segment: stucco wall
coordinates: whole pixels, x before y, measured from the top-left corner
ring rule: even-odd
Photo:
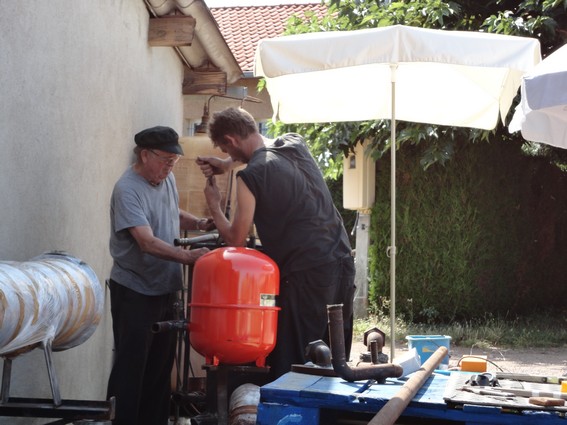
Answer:
[[[173,49],[165,47],[150,48],[147,44],[148,13],[142,0],[19,0],[6,3],[0,16],[0,162],[0,260],[26,261],[46,251],[64,250],[83,260],[93,268],[103,285],[112,262],[108,252],[109,216],[109,199],[115,181],[132,160],[133,134],[144,128],[155,125],[168,125],[183,133],[182,64]],[[112,354],[112,338],[110,314],[107,301],[103,320],[94,335],[83,345],[53,355],[63,399],[104,400]],[[42,351],[35,350],[15,359],[13,365],[11,395],[22,397],[52,397]],[[0,418],[0,423],[45,423],[28,419]]]

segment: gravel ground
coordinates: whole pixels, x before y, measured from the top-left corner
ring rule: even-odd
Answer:
[[[567,373],[567,348],[544,348],[522,349],[499,349],[495,348],[486,350],[457,347],[451,346],[450,352],[449,368],[458,367],[461,359],[463,355],[480,355],[487,356],[487,372],[496,372],[521,373],[542,376],[561,376]],[[368,348],[361,342],[354,342],[351,354],[351,363],[357,363],[360,353],[366,353]],[[394,359],[398,358],[407,352],[407,346],[404,344],[396,347],[396,355]],[[389,345],[383,348],[384,353],[390,355]]]
[[[471,354],[476,355],[478,354],[487,356],[488,362],[487,367],[487,371],[491,372],[501,372],[523,373],[532,375],[551,376],[561,376],[567,373],[567,350],[564,348],[544,348],[522,349],[507,349],[473,350],[456,347],[451,349],[450,365],[457,365],[460,358],[464,355]]]

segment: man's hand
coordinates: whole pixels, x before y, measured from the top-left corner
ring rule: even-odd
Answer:
[[[230,157],[224,160],[220,158],[216,157],[203,157],[199,156],[196,160],[197,165],[199,166],[204,176],[208,178],[214,175],[218,175],[224,173],[230,169],[231,164]]]
[[[213,219],[209,217],[210,218],[205,218],[200,220],[198,226],[198,230],[207,231],[205,232],[211,231],[216,229],[216,226]]]
[[[216,208],[220,208],[221,199],[222,199],[218,186],[217,186],[215,177],[212,176],[207,179],[207,182],[204,190],[205,198],[210,210],[212,210]]]
[[[187,265],[194,264],[197,260],[200,257],[210,251],[208,248],[201,248],[189,250],[182,250],[184,254],[184,257],[182,263]]]

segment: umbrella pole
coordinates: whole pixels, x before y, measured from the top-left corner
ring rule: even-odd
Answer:
[[[396,167],[396,114],[395,103],[396,93],[395,95],[396,71],[397,65],[391,65],[391,143],[391,235],[390,258],[390,325],[391,329],[390,336],[390,362],[392,362],[395,356],[395,320],[396,316],[395,307],[396,294],[395,293],[396,271]]]

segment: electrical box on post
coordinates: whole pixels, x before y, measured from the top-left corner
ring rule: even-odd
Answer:
[[[365,210],[371,208],[375,199],[375,161],[367,150],[368,140],[361,144],[357,144],[354,153],[349,152],[349,155],[344,157],[343,168],[343,208],[353,210]]]

